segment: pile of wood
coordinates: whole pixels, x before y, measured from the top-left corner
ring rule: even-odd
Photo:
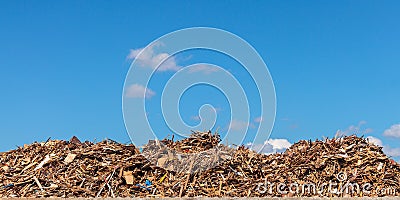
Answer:
[[[160,142],[165,145],[170,149],[178,152],[189,153],[195,153],[211,149],[217,146],[218,146],[221,141],[220,136],[219,134],[212,134],[211,131],[205,132],[193,131],[190,137],[184,139],[179,141],[174,141],[173,138],[171,139],[166,138]]]
[[[142,153],[152,164],[177,173],[178,174],[182,174],[187,173],[191,174],[196,173],[200,173],[204,171],[215,167],[215,166],[223,164],[226,160],[231,159],[235,151],[235,150],[219,143],[221,141],[219,134],[213,134],[210,132],[195,132],[189,137],[179,141],[175,141],[173,139],[165,139],[160,141],[156,140],[151,140],[148,144],[144,146]]]
[[[26,145],[10,152],[4,153],[0,156],[1,167],[0,172],[0,197],[82,197],[119,196],[130,196],[129,192],[133,189],[140,189],[140,186],[133,185],[133,182],[145,182],[147,176],[156,176],[157,169],[152,168],[146,160],[133,145],[124,145],[108,140],[95,144],[89,142],[81,143],[75,136],[69,142],[56,140]],[[130,174],[125,181],[123,177],[127,174]],[[135,179],[128,179],[131,177],[135,177]]]
[[[228,197],[298,196],[391,196],[400,194],[400,166],[382,152],[382,148],[369,143],[367,139],[353,136],[315,141],[300,141],[283,153],[267,155],[259,154],[242,146],[235,149],[219,144],[220,140],[219,135],[208,132],[194,132],[192,136],[179,142],[169,139],[149,141],[141,153],[134,145],[123,145],[107,139],[99,143],[81,142],[75,137],[68,141],[51,140],[24,146],[14,150],[0,154],[0,197],[196,197],[200,196],[211,197]],[[310,187],[308,192],[301,191],[304,185],[310,186],[311,183],[318,187],[324,184],[334,184],[333,188],[325,187],[317,188],[314,193]],[[368,183],[368,188],[355,189],[349,192],[342,189],[348,185],[364,187]],[[296,188],[294,184],[301,186]]]
[[[352,195],[383,196],[400,194],[400,166],[393,160],[387,157],[382,150],[382,148],[370,143],[367,139],[361,138],[354,135],[341,138],[322,141],[301,141],[295,144],[291,147],[282,155],[284,159],[270,159],[276,162],[272,166],[279,165],[284,166],[278,170],[285,172],[283,176],[275,171],[276,176],[267,178],[273,182],[281,179],[285,179],[302,184],[303,183],[316,183],[316,185],[332,182],[343,189],[348,184],[357,184],[362,191],[362,187],[371,184],[371,188],[367,190],[369,194],[361,194],[360,192]],[[322,192],[325,196],[332,195],[326,188]],[[341,190],[336,192],[340,195],[347,195],[345,194],[340,194]],[[271,155],[272,158],[277,155]]]

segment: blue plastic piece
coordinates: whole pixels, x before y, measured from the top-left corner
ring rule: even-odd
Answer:
[[[147,187],[148,186],[151,186],[152,184],[152,182],[151,181],[146,179],[145,183]]]

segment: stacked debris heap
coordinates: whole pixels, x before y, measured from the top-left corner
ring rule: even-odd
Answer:
[[[36,142],[5,153],[0,153],[0,198],[9,197],[83,197],[87,198],[98,197],[268,197],[313,196],[335,197],[350,196],[398,196],[400,192],[400,165],[384,154],[382,148],[370,143],[367,139],[353,135],[320,141],[301,141],[293,145],[283,153],[278,153],[267,155],[257,153],[243,146],[234,149],[220,144],[220,135],[209,132],[194,132],[191,137],[178,141],[167,139],[159,141],[149,141],[149,145],[163,144],[182,155],[203,151],[214,148],[222,152],[229,152],[229,156],[224,161],[213,167],[203,171],[195,170],[188,173],[165,167],[159,167],[144,157],[135,145],[125,145],[110,140],[106,140],[98,143],[86,142],[80,142],[78,138],[74,137],[69,141],[51,140],[40,143]],[[166,157],[154,156],[156,162],[173,163]],[[184,162],[192,167],[201,162],[201,159]],[[308,187],[306,192],[304,185]]]

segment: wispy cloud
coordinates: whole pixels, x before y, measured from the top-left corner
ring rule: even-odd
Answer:
[[[254,124],[247,122],[234,119],[230,122],[230,123],[228,127],[230,130],[237,131],[242,131],[247,129],[248,128],[253,128],[255,127]]]
[[[349,127],[342,131],[343,130],[338,130],[336,134],[336,136],[350,135],[355,134],[367,134],[373,132],[373,129],[369,128],[367,128],[363,129],[362,126],[368,123],[365,121],[361,121],[356,125],[350,125]]]
[[[198,121],[202,120],[201,119],[200,116],[191,116],[191,120]]]
[[[388,155],[394,157],[400,157],[400,148],[393,148],[389,146],[384,146],[383,151]]]
[[[199,65],[190,66],[189,70],[187,71],[190,73],[202,73],[207,75],[208,74],[215,73],[213,72],[218,72],[220,69],[217,67],[204,64],[197,64]]]
[[[134,58],[136,62],[142,67],[149,68],[153,69],[157,67],[159,63],[160,63],[165,59],[167,59],[160,66],[157,70],[158,71],[178,71],[182,67],[177,64],[176,59],[175,57],[170,55],[167,53],[158,53],[156,52],[156,48],[163,44],[157,43],[155,43],[144,50],[143,52],[144,48],[135,49],[131,49],[130,52],[127,57],[128,60],[133,60]]]
[[[137,84],[132,84],[126,88],[125,96],[129,98],[149,98],[153,97],[156,93],[152,90],[141,85]]]
[[[400,138],[400,124],[394,124],[396,125],[392,125],[389,129],[385,130],[383,134],[384,136],[393,137]]]
[[[224,110],[221,108],[223,107],[214,107],[215,112],[219,113]]]
[[[254,120],[255,123],[260,123],[262,121],[262,117],[260,116],[261,117],[256,117]]]

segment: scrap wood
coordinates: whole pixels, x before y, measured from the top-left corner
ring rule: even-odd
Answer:
[[[43,192],[44,191],[42,186],[36,176],[33,177],[33,178],[35,182],[39,187],[39,189]]]
[[[149,142],[143,150],[148,150],[145,158],[134,145],[123,145],[109,139],[98,143],[82,142],[74,136],[70,141],[49,140],[45,142],[27,145],[8,152],[0,153],[0,198],[9,197],[83,197],[87,198],[102,197],[194,197],[202,196],[213,197],[248,197],[320,196],[317,194],[280,194],[275,187],[262,192],[257,190],[257,185],[267,182],[277,185],[281,183],[296,183],[300,184],[315,183],[319,184],[332,182],[342,186],[347,183],[371,184],[371,193],[354,192],[350,194],[332,193],[325,189],[321,195],[326,197],[357,196],[387,196],[400,194],[400,165],[383,153],[382,148],[371,143],[365,138],[353,136],[313,141],[299,141],[284,152],[267,155],[257,153],[242,146],[234,149],[220,144],[220,135],[209,132],[194,132],[191,136],[183,140],[176,141],[167,139]],[[393,189],[393,194],[376,193],[377,189]],[[343,181],[338,175],[343,174]],[[287,192],[289,187],[282,188]],[[173,149],[163,153],[167,149]]]
[[[72,162],[75,158],[77,155],[72,153],[69,153],[64,160],[65,163],[68,164]]]

